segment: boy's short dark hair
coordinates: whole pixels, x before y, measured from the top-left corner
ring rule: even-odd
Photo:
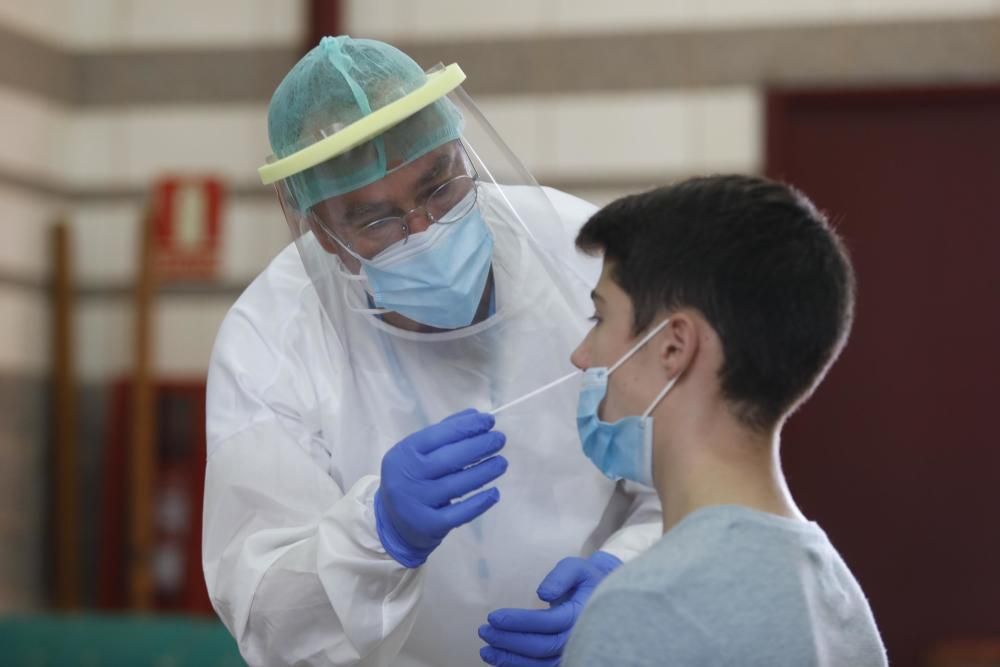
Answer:
[[[809,396],[843,346],[852,322],[854,303],[854,274],[845,248],[824,217],[804,195],[786,185],[758,177],[729,175],[696,178],[616,200],[595,214],[580,230],[575,244],[591,254],[602,253],[614,279],[630,297],[634,310],[634,334],[644,331],[661,311],[689,307],[698,310],[720,336],[725,357],[720,373],[721,390],[741,421],[756,429],[768,430]]]

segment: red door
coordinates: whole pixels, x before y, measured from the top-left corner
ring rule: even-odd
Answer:
[[[933,644],[957,638],[1000,638],[1000,391],[1000,88],[943,90],[778,92],[768,98],[767,172],[800,187],[829,215],[846,239],[858,273],[859,293],[855,328],[844,354],[816,395],[788,424],[783,447],[789,483],[807,514],[821,523],[858,577],[870,599],[894,666],[922,666]]]
[[[205,417],[205,381],[200,379],[188,381],[156,381],[156,464],[153,493],[153,516],[147,518],[154,525],[154,542],[152,560],[156,610],[176,613],[213,614],[202,573],[201,556],[201,534],[206,452]],[[128,467],[131,414],[131,380],[122,378],[112,385],[107,447],[104,456],[102,512],[98,583],[98,607],[105,609],[126,609],[128,604],[128,520],[129,512]]]

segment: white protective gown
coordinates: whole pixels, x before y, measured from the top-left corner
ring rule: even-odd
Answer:
[[[660,507],[654,491],[604,478],[581,453],[575,422],[579,383],[573,380],[497,416],[497,428],[507,435],[508,472],[496,482],[502,499],[482,517],[451,532],[421,568],[407,570],[387,555],[377,536],[372,505],[384,453],[404,436],[463,408],[494,409],[572,370],[568,356],[586,332],[590,292],[597,279],[601,262],[577,253],[571,239],[595,207],[561,192],[544,189],[563,225],[523,215],[529,229],[535,226],[537,244],[573,294],[563,303],[541,288],[548,276],[532,263],[511,261],[512,273],[496,272],[497,315],[461,333],[419,334],[401,332],[339,304],[344,315],[331,322],[294,246],[287,247],[241,296],[224,321],[216,341],[208,378],[208,454],[203,536],[204,571],[213,605],[251,665],[398,665],[404,667],[448,667],[480,664],[477,628],[499,607],[542,607],[535,588],[560,559],[603,549],[626,561],[652,544],[661,534]],[[506,241],[499,233],[496,254],[503,257]]]

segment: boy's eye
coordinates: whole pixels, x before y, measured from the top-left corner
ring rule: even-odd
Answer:
[[[596,323],[600,323],[601,319],[599,315],[595,312],[595,313],[591,315],[588,319],[588,320],[594,322],[596,325]]]

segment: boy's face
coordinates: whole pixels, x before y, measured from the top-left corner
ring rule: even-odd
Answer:
[[[571,356],[572,363],[580,369],[612,366],[638,342],[638,337],[633,335],[633,309],[631,299],[611,277],[613,266],[605,261],[600,278],[592,294],[594,305],[594,325]],[[649,407],[649,403],[662,387],[662,379],[654,373],[645,371],[655,369],[656,346],[650,340],[609,377],[607,393],[599,411],[600,418],[610,423],[627,416],[640,415]]]

